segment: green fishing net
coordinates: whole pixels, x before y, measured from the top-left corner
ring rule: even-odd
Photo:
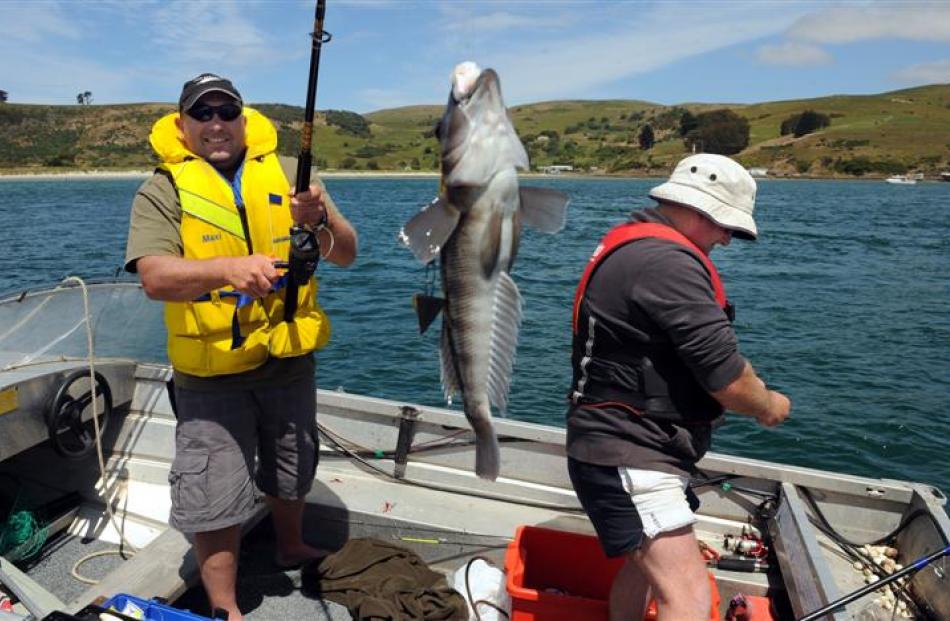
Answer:
[[[38,553],[48,538],[48,526],[39,523],[34,513],[26,508],[21,500],[21,495],[18,495],[9,514],[0,526],[0,555],[13,562],[27,560]]]

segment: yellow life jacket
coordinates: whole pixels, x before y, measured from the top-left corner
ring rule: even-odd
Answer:
[[[255,110],[245,107],[246,127],[246,155],[234,187],[240,188],[243,217],[231,184],[206,161],[188,150],[175,123],[179,113],[168,114],[154,123],[149,142],[162,161],[160,167],[171,174],[181,202],[182,214],[180,231],[186,259],[200,260],[223,256],[246,256],[252,253],[268,254],[286,261],[289,251],[289,230],[292,224],[288,195],[289,185],[276,155],[277,137],[275,128],[267,118]],[[168,353],[172,365],[181,372],[202,377],[239,373],[261,366],[269,356],[288,357],[303,355],[325,345],[330,335],[329,320],[316,301],[318,282],[313,278],[297,291],[299,303],[293,322],[283,322],[285,288],[273,291],[263,299],[250,300],[228,287],[212,291],[196,301],[165,303],[165,320],[168,333]]]

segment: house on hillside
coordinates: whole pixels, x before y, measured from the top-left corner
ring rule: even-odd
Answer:
[[[539,171],[546,174],[560,174],[563,172],[572,172],[575,168],[571,165],[550,165],[546,166],[542,166]]]

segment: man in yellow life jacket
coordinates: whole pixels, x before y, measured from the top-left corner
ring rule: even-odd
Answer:
[[[342,267],[353,263],[357,250],[357,234],[319,183],[295,196],[278,159],[276,129],[266,117],[247,106],[230,80],[206,73],[184,83],[178,110],[156,121],[149,139],[162,164],[140,188],[133,200],[125,268],[138,274],[148,297],[164,301],[177,421],[175,457],[169,475],[172,503],[170,525],[193,536],[196,556],[212,609],[225,609],[232,621],[243,619],[234,594],[242,523],[255,512],[256,487],[265,494],[275,526],[278,564],[292,566],[323,555],[302,538],[304,499],[311,486],[317,463],[314,351],[327,343],[331,325],[317,302],[317,279],[298,288],[298,306],[291,323],[284,320],[285,275],[274,263],[289,258],[289,229],[294,223],[314,226],[326,259]]]

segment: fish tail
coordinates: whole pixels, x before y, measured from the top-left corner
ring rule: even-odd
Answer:
[[[493,481],[497,479],[500,471],[500,450],[496,433],[490,421],[486,420],[484,424],[472,425],[476,436],[475,473],[481,478]]]

